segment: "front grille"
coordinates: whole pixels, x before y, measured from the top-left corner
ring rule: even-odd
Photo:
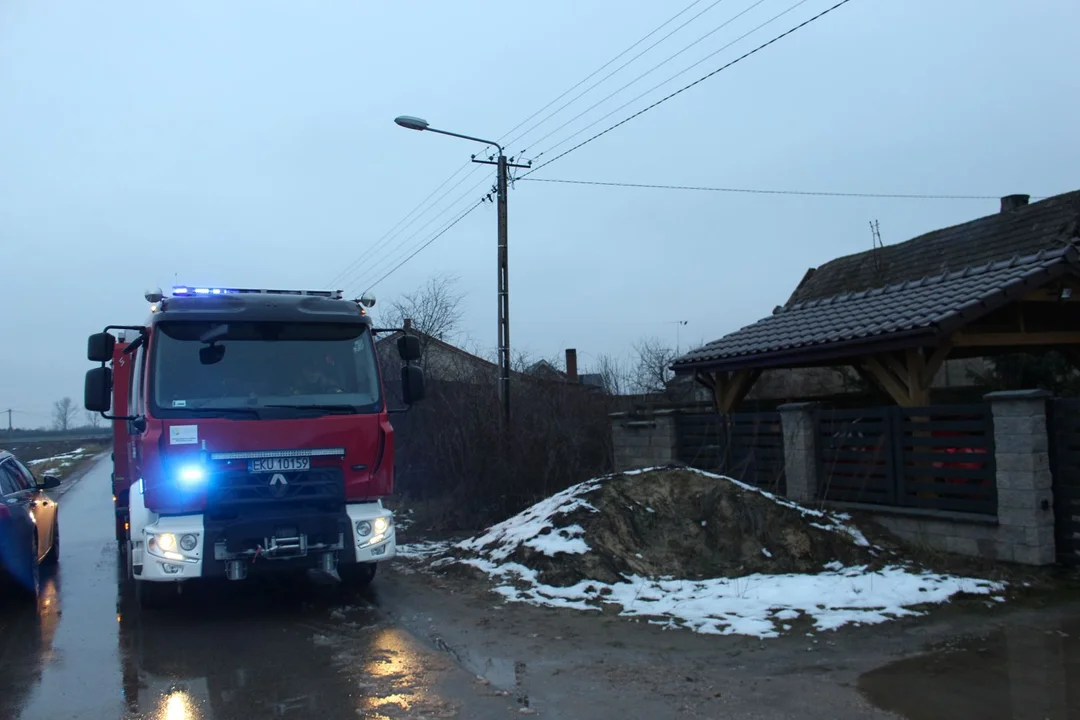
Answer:
[[[285,504],[292,506],[335,506],[344,503],[344,490],[342,470],[336,467],[316,467],[304,472],[252,473],[240,468],[214,473],[208,495],[208,508],[213,511]]]

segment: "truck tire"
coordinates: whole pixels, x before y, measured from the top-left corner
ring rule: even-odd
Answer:
[[[338,567],[344,585],[351,589],[361,589],[366,587],[371,584],[375,577],[378,565],[377,563],[356,563]]]
[[[162,608],[176,591],[174,587],[175,583],[150,582],[136,579],[134,580],[136,601],[142,610],[152,610]]]

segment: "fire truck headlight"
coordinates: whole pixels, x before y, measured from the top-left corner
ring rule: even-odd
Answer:
[[[198,541],[196,536],[192,534],[183,534],[180,539],[180,547],[186,552],[190,552],[194,550]]]
[[[175,535],[171,533],[164,533],[156,535],[156,543],[161,550],[167,552],[176,550],[177,542]]]
[[[195,464],[182,466],[179,470],[178,475],[179,482],[186,486],[193,486],[202,484],[206,479],[206,470],[200,465]]]
[[[366,537],[370,535],[372,531],[372,524],[367,521],[358,521],[356,524],[356,530],[359,536]]]
[[[376,534],[384,534],[389,528],[391,523],[389,518],[385,517],[377,517],[373,523],[373,527]]]

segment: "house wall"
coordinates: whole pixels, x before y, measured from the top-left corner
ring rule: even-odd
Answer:
[[[423,350],[423,356],[419,364],[423,368],[428,379],[452,382],[480,382],[494,379],[498,374],[494,365],[464,351],[453,349],[431,341]],[[398,382],[398,369],[402,364],[397,348],[395,339],[387,339],[377,345],[386,383]]]

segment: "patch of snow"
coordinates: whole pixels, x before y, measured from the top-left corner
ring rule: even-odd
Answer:
[[[524,544],[546,554],[553,555],[560,552],[579,553],[588,552],[588,547],[580,537],[560,537],[540,542],[541,537],[545,532],[555,535],[553,517],[582,509],[599,512],[582,497],[596,490],[602,485],[600,479],[583,482],[561,491],[503,522],[493,526],[483,535],[460,542],[455,547],[476,552],[483,552],[494,560],[504,560]]]
[[[849,624],[877,624],[896,618],[923,614],[912,606],[944,603],[957,593],[984,594],[1000,592],[1002,584],[983,580],[917,572],[895,566],[872,572],[860,566],[813,574],[754,575],[741,578],[719,578],[701,581],[677,580],[661,581],[632,575],[613,585],[586,580],[569,587],[555,587],[539,582],[536,571],[516,563],[496,564],[487,560],[462,560],[500,581],[511,581],[494,589],[507,600],[549,607],[598,610],[597,603],[621,606],[620,615],[650,619],[661,618],[700,633],[749,635],[766,638],[778,637],[784,626],[776,621],[792,620],[803,614],[813,619],[817,630],[834,630]]]
[[[425,541],[420,543],[404,544],[398,545],[396,550],[397,556],[412,559],[420,559],[443,554],[449,551],[452,544],[448,541]]]
[[[767,549],[763,547],[762,549],[762,553],[765,557],[772,558],[773,556],[771,552]]]
[[[647,512],[651,513],[655,513],[656,511],[651,507],[646,507]]]
[[[27,461],[25,464],[29,466],[34,466],[46,463],[59,463],[62,468],[70,465],[72,461],[78,460],[86,456],[85,448],[81,447],[66,453],[62,453],[54,456]]]
[[[527,540],[522,544],[536,550],[547,556],[552,557],[559,553],[576,554],[588,553],[590,549],[583,537],[585,529],[578,525],[573,525]]]

